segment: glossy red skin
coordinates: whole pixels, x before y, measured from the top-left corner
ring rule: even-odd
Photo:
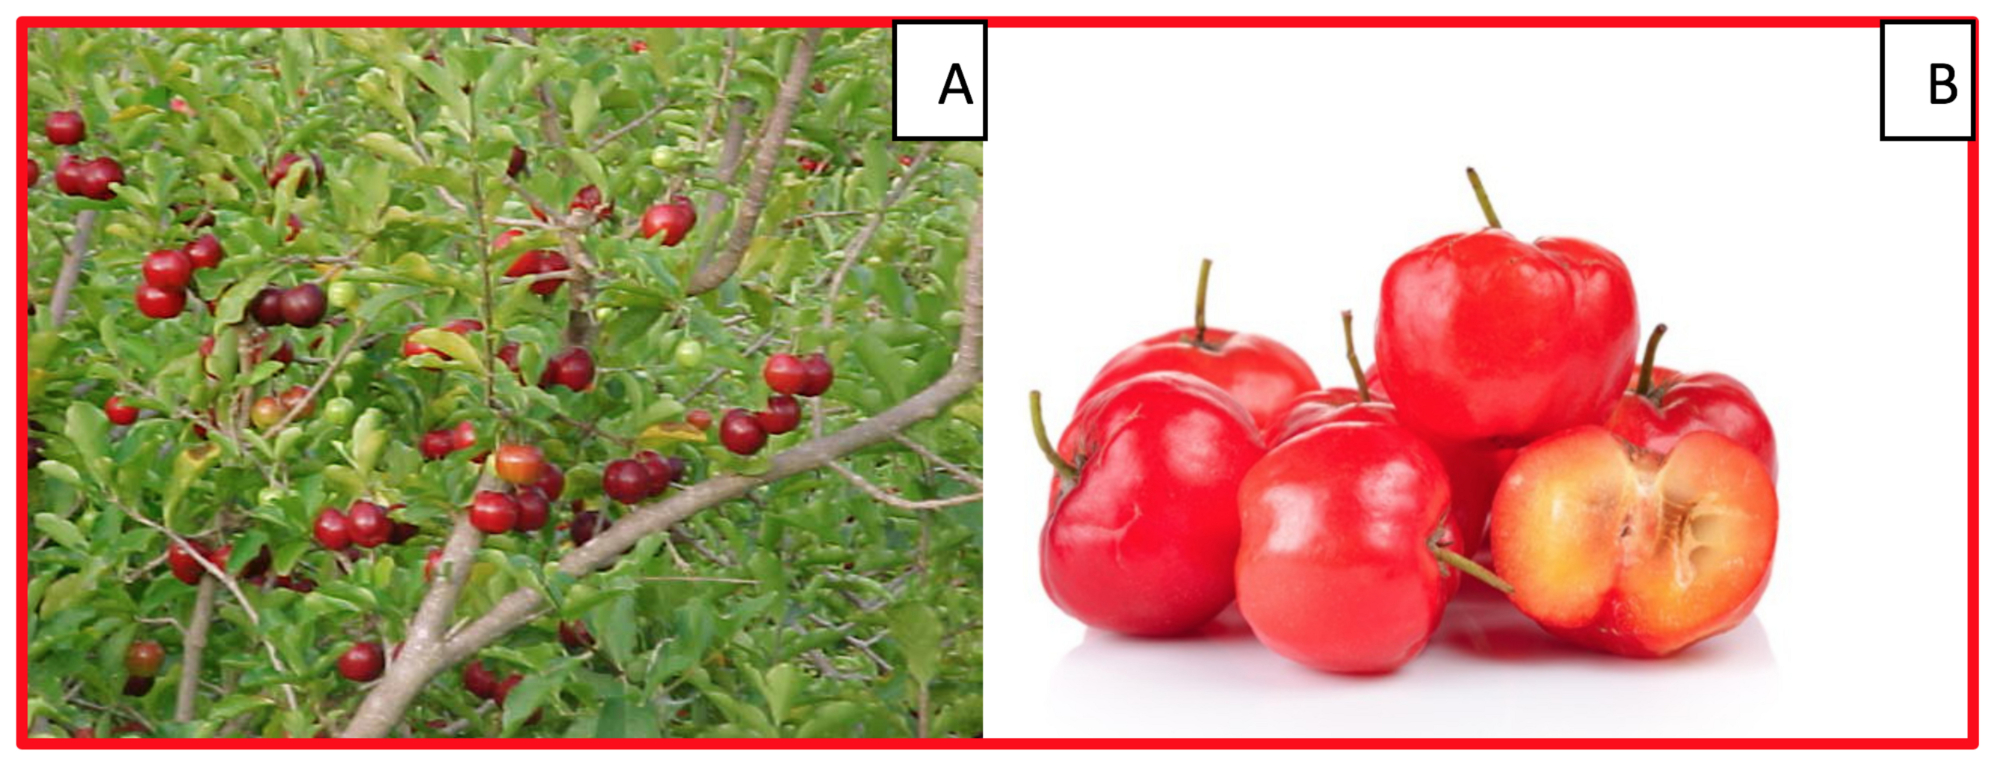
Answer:
[[[65,146],[77,144],[85,138],[86,130],[85,122],[80,114],[74,111],[53,111],[46,116],[44,127],[45,136],[52,144]]]
[[[1655,366],[1653,394],[1647,395],[1628,390],[1621,398],[1605,425],[1622,439],[1657,453],[1666,454],[1685,436],[1703,430],[1720,433],[1755,454],[1775,481],[1778,470],[1774,431],[1754,395],[1740,381],[1721,373],[1684,374]]]
[[[537,488],[529,487],[515,492],[514,499],[517,510],[517,516],[513,527],[514,531],[525,533],[537,531],[544,527],[549,519],[550,503],[546,496]]]
[[[267,287],[260,290],[251,302],[250,311],[253,318],[259,325],[267,327],[282,325],[286,322],[284,312],[284,302],[285,290],[274,287]]]
[[[582,392],[589,390],[594,379],[595,368],[593,359],[588,351],[582,348],[569,348],[550,359],[545,368],[540,381],[540,386],[547,389],[557,386],[567,387],[573,391]]]
[[[594,638],[581,618],[570,622],[559,622],[558,630],[561,643],[572,652],[580,651],[594,646]]]
[[[304,283],[284,291],[280,300],[280,308],[285,321],[296,327],[307,328],[317,325],[324,316],[327,304],[327,298],[323,289],[317,283]]]
[[[613,206],[605,200],[599,188],[595,185],[588,185],[578,190],[570,205],[572,211],[581,211],[594,212],[598,222],[608,221],[613,213]]]
[[[124,660],[125,667],[129,675],[140,677],[153,677],[157,674],[164,660],[164,648],[157,640],[134,640],[127,648]]]
[[[1487,229],[1439,238],[1404,255],[1391,266],[1383,281],[1374,352],[1382,379],[1394,393],[1403,422],[1420,433],[1459,442],[1483,440],[1516,447],[1573,425],[1603,423],[1624,386],[1638,341],[1636,298],[1626,266],[1612,253],[1584,240],[1546,237],[1528,245],[1502,230]]]
[[[474,447],[477,442],[477,435],[475,426],[468,420],[464,420],[452,428],[451,435],[454,450],[462,450]]]
[[[724,447],[734,453],[746,456],[754,454],[763,448],[767,441],[767,435],[755,416],[743,409],[731,409],[723,418],[719,438]]]
[[[687,424],[697,430],[706,430],[713,424],[713,417],[707,410],[699,409],[689,411],[686,417]]]
[[[807,397],[817,397],[829,389],[835,378],[835,373],[824,353],[815,353],[803,359],[804,379],[795,395]]]
[[[544,462],[539,475],[534,483],[535,487],[539,489],[548,500],[555,501],[561,497],[565,487],[566,481],[564,474],[552,464]]]
[[[1275,447],[1320,425],[1341,421],[1374,422],[1396,424],[1392,407],[1386,400],[1371,400],[1372,407],[1352,408],[1362,403],[1358,389],[1345,387],[1334,387],[1301,394],[1293,399],[1281,413],[1281,417],[1264,427],[1263,436],[1266,447]]]
[[[53,176],[57,190],[67,195],[78,196],[82,195],[82,172],[86,162],[74,155],[65,155],[58,163]]]
[[[620,459],[609,462],[604,472],[602,484],[606,494],[614,500],[628,505],[637,503],[651,495],[652,476],[640,461],[633,459]]]
[[[1235,598],[1233,570],[1239,536],[1237,485],[1264,451],[1256,427],[1243,407],[1215,385],[1179,372],[1157,372],[1128,379],[1084,403],[1060,440],[1057,452],[1078,469],[1077,481],[1066,485],[1059,473],[1051,484],[1049,509],[1040,542],[1042,584],[1050,598],[1062,611],[1092,627],[1145,637],[1187,633],[1207,623]]]
[[[107,400],[103,407],[104,412],[111,423],[123,426],[135,423],[139,415],[139,409],[135,407],[124,404],[121,397],[114,395]]]
[[[666,204],[657,204],[648,208],[641,220],[641,235],[648,238],[658,235],[661,243],[669,247],[678,245],[697,222],[696,212],[690,200],[684,196],[675,196],[671,202]]]
[[[518,486],[531,484],[540,479],[544,460],[541,450],[532,446],[517,444],[507,444],[496,448],[494,455],[494,474],[502,480]]]
[[[570,265],[566,257],[558,251],[539,251],[540,258],[536,272],[541,273],[561,272],[569,269]],[[538,280],[531,284],[530,291],[538,296],[547,296],[559,289],[563,282],[561,278]]]
[[[165,319],[176,317],[185,309],[187,295],[185,289],[167,289],[142,283],[135,290],[135,304],[142,314],[150,318]]]
[[[424,434],[420,442],[420,453],[428,460],[434,460],[441,459],[450,454],[455,448],[450,430],[435,430]]]
[[[79,177],[79,187],[81,196],[100,201],[110,200],[116,197],[116,191],[109,186],[113,183],[122,183],[125,179],[121,164],[112,159],[100,157],[84,164]]]
[[[225,256],[225,252],[217,237],[211,233],[205,233],[183,246],[183,250],[196,268],[216,268]]]
[[[499,683],[496,677],[478,660],[474,660],[464,667],[462,675],[462,685],[468,692],[481,699],[490,699],[495,696]]]
[[[519,517],[519,509],[514,500],[506,494],[495,491],[479,491],[475,495],[469,514],[470,520],[477,529],[487,534],[501,534],[513,529]]]
[[[365,549],[371,549],[386,543],[393,531],[393,524],[382,507],[374,503],[363,500],[356,500],[351,504],[347,514],[349,534],[353,544]]]
[[[323,547],[329,550],[338,551],[344,550],[353,543],[351,528],[345,515],[336,508],[328,507],[320,511],[314,521],[314,538]]]
[[[484,330],[484,324],[479,320],[467,318],[462,318],[447,322],[441,328],[446,331],[463,336],[473,332]]]
[[[383,671],[385,664],[381,645],[371,642],[354,643],[337,661],[338,672],[344,678],[358,683],[371,681],[379,677]]]
[[[176,578],[186,584],[193,585],[198,584],[201,578],[206,573],[199,560],[209,557],[209,551],[199,543],[190,541],[191,551],[175,543],[169,545],[167,557],[170,570]]]
[[[1320,384],[1306,362],[1287,346],[1267,337],[1210,327],[1205,332],[1203,345],[1194,344],[1194,328],[1179,329],[1147,339],[1120,352],[1099,371],[1079,401],[1079,407],[1100,392],[1138,375],[1158,371],[1179,371],[1214,384],[1242,404],[1260,430],[1283,417],[1285,407],[1298,395],[1318,389]]]
[[[147,284],[166,289],[184,289],[192,278],[194,263],[186,253],[176,250],[157,250],[149,254],[142,262],[142,277]]]
[[[569,534],[572,544],[577,547],[582,547],[592,539],[599,528],[602,518],[597,512],[586,510],[575,513],[569,528]]]
[[[801,407],[796,398],[788,395],[774,395],[767,398],[767,410],[758,412],[755,416],[760,426],[767,434],[778,435],[786,434],[797,428],[801,420]]]
[[[509,162],[505,173],[511,178],[517,178],[525,170],[528,159],[528,153],[522,148],[517,145],[510,151]]]
[[[789,395],[798,394],[806,379],[804,363],[796,356],[786,353],[778,353],[768,357],[763,369],[763,378],[769,388],[776,393]]]
[[[1249,471],[1239,488],[1244,540],[1236,563],[1238,607],[1261,641],[1280,655],[1319,670],[1342,673],[1381,673],[1396,670],[1422,651],[1441,619],[1443,607],[1456,588],[1458,573],[1440,565],[1427,546],[1442,524],[1450,541],[1456,541],[1455,526],[1448,515],[1449,483],[1442,463],[1420,438],[1398,426],[1366,423],[1324,425],[1275,448]]]
[[[647,472],[649,496],[657,495],[667,490],[673,482],[678,481],[679,471],[664,456],[653,450],[643,450],[635,458]]]

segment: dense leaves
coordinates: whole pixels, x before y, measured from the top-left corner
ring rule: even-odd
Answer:
[[[74,147],[32,139],[30,155],[50,169],[66,154],[117,158],[125,175],[106,200],[59,193],[47,179],[30,188],[30,431],[40,456],[29,476],[28,705],[35,735],[320,736],[339,733],[364,694],[374,663],[339,658],[355,647],[376,651],[390,671],[447,536],[480,484],[483,458],[500,442],[535,445],[562,474],[534,484],[555,491],[547,527],[483,538],[453,621],[474,619],[509,591],[532,586],[555,608],[475,655],[498,683],[486,696],[466,690],[457,665],[425,686],[396,736],[971,736],[981,731],[980,504],[926,510],[887,505],[830,470],[794,476],[644,539],[613,567],[579,580],[556,573],[551,562],[629,511],[604,493],[605,466],[651,449],[686,466],[678,487],[720,474],[758,472],[775,453],[893,406],[941,375],[952,362],[968,224],[981,187],[978,145],[943,145],[928,153],[889,140],[887,30],[831,30],[820,40],[805,93],[737,279],[690,299],[685,282],[726,236],[752,170],[748,146],[777,97],[799,30],[455,30],[30,30],[28,120],[74,108],[89,129]],[[871,485],[913,501],[971,495],[981,462],[978,394],[904,434],[937,458],[891,442],[839,460]],[[790,430],[750,457],[725,451],[703,416],[767,405],[766,357],[822,352],[840,374]],[[176,696],[201,589],[178,580],[163,556],[182,539],[191,582],[222,574],[188,719],[176,717]],[[185,307],[151,318],[134,305],[149,253],[191,250]],[[372,548],[319,519],[362,502],[386,511],[391,533]],[[158,687],[128,695],[125,655],[136,639],[165,645]],[[642,215],[685,194],[698,216],[682,237],[641,236]],[[586,348],[593,367],[587,387],[538,386],[552,358]],[[71,244],[83,246],[66,313],[53,310]],[[504,274],[532,251],[568,256],[560,269],[538,256],[534,279]],[[879,215],[883,224],[844,274],[845,248]],[[567,203],[588,186],[603,200],[572,220]],[[138,419],[114,425],[103,405],[115,395]],[[160,257],[156,279],[177,281],[183,260]]]

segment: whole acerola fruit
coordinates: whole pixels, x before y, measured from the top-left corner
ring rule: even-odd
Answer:
[[[156,319],[166,319],[178,316],[186,306],[186,290],[179,288],[169,289],[142,283],[135,290],[135,304],[143,315]]]
[[[77,111],[53,111],[46,116],[44,127],[45,136],[52,144],[64,146],[77,144],[84,138],[86,131],[85,121]]]
[[[193,550],[184,547],[179,543],[170,543],[167,554],[167,560],[172,574],[183,583],[191,585],[198,584],[205,571],[200,561],[208,556],[206,549],[198,543],[189,540],[188,544]]]
[[[139,408],[124,404],[121,397],[114,395],[108,399],[104,405],[104,412],[111,423],[118,425],[131,425],[136,421],[139,415]]]
[[[632,459],[619,459],[608,464],[604,472],[603,485],[606,494],[616,501],[626,504],[634,504],[644,499],[652,494],[652,475],[640,461]]]
[[[259,291],[250,303],[251,316],[259,325],[268,327],[286,324],[283,301],[286,291],[273,286],[267,286]]]
[[[494,697],[498,689],[498,681],[492,673],[484,667],[481,661],[475,659],[464,667],[462,674],[462,685],[468,692],[481,699],[490,699]]]
[[[269,396],[257,398],[251,409],[251,417],[253,424],[260,429],[267,429],[281,421],[287,411],[277,398]]]
[[[757,423],[767,434],[778,435],[790,432],[799,425],[801,418],[801,408],[797,399],[789,395],[772,395],[767,400],[767,409],[756,414]]]
[[[347,513],[349,531],[353,544],[363,548],[372,548],[385,544],[393,532],[394,526],[381,506],[366,500],[356,500],[351,503]]]
[[[213,268],[218,267],[225,254],[218,238],[213,233],[204,233],[184,246],[183,250],[196,268]]]
[[[317,283],[305,283],[284,291],[280,305],[285,322],[297,327],[306,328],[317,325],[324,316],[327,304],[327,299],[324,291]]]
[[[768,358],[763,370],[763,377],[768,387],[776,393],[791,395],[799,393],[805,382],[806,376],[803,362],[797,357],[787,353],[777,353]]]
[[[180,289],[187,286],[192,277],[194,263],[187,253],[177,250],[157,250],[150,253],[142,262],[142,277],[147,284],[166,289]]]
[[[518,444],[503,444],[496,449],[494,455],[494,474],[502,480],[517,486],[531,485],[540,478],[542,467],[545,461],[541,451],[536,447]]]
[[[833,369],[823,353],[815,353],[804,360],[805,380],[796,395],[811,397],[819,396],[829,389],[835,377]]]
[[[767,438],[766,433],[757,420],[750,412],[742,409],[732,409],[723,418],[720,437],[722,444],[731,452],[746,456],[754,454],[765,445]]]
[[[590,353],[582,348],[574,347],[563,351],[550,359],[541,376],[540,386],[546,389],[561,385],[579,393],[589,390],[594,379],[595,370],[594,361]]]
[[[516,492],[514,499],[518,511],[513,530],[524,533],[538,531],[547,524],[550,510],[550,502],[540,489],[535,487],[527,487]]]
[[[487,534],[501,534],[513,529],[519,517],[519,509],[515,501],[508,495],[500,492],[483,490],[476,493],[469,514],[471,523],[479,530]]]
[[[566,484],[566,479],[561,471],[551,464],[544,462],[541,467],[538,477],[534,484],[543,494],[546,498],[552,502],[560,498]]]
[[[382,648],[377,642],[357,642],[341,655],[337,662],[338,672],[344,678],[358,683],[372,681],[379,677],[384,669],[384,660]]]
[[[124,664],[129,675],[149,678],[158,674],[164,660],[164,649],[158,641],[147,639],[133,641],[126,650]]]
[[[347,518],[338,508],[328,507],[320,511],[314,521],[314,538],[324,548],[335,551],[345,550],[349,545],[353,544],[351,528]]]
[[[422,455],[429,460],[441,459],[448,455],[455,449],[452,433],[448,430],[440,430],[428,431],[421,437],[419,449]]]

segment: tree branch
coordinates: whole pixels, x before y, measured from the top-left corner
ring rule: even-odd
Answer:
[[[183,655],[181,673],[176,699],[175,720],[181,722],[193,720],[203,654],[212,620],[217,581],[213,577],[204,575],[198,587],[196,603],[192,610],[183,638]]]
[[[812,29],[806,31],[794,48],[790,68],[766,123],[745,195],[738,207],[733,227],[723,251],[712,260],[701,265],[690,279],[687,293],[691,296],[714,290],[732,277],[750,245],[765,204],[765,198],[783,143],[809,77],[815,48],[824,30]]]
[[[671,496],[637,508],[582,547],[573,550],[557,564],[562,573],[581,577],[613,562],[642,537],[664,531],[695,514],[742,496],[757,487],[826,465],[850,453],[892,438],[909,426],[935,416],[980,382],[983,339],[983,203],[974,213],[964,265],[963,320],[957,352],[950,369],[936,382],[894,407],[839,432],[811,439],[771,458],[768,470],[760,476],[724,475],[699,483]],[[430,636],[407,638],[401,662],[374,687],[342,734],[343,738],[386,736],[421,689],[435,675],[546,611],[546,596],[538,587],[524,587],[502,598],[488,613],[452,634],[441,646]],[[434,586],[420,611],[419,627],[430,617],[446,611],[455,596]],[[477,535],[462,531],[469,525],[461,517],[450,547],[469,554]]]
[[[75,232],[65,253],[50,304],[50,323],[52,328],[58,328],[66,322],[68,306],[81,269],[81,263],[87,250],[98,212],[92,208],[79,213],[75,221]]]

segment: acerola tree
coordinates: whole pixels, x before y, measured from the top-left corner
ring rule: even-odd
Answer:
[[[30,125],[72,110],[87,129],[30,139],[37,164],[72,169],[61,187],[27,175],[30,292],[26,514],[31,518],[27,623],[30,733],[47,736],[975,736],[981,731],[981,158],[978,144],[901,145],[890,138],[887,30],[70,29],[28,31]],[[762,371],[778,353],[814,363],[818,392],[775,393]],[[720,414],[746,409],[765,444],[745,455],[722,445]],[[611,464],[621,463],[616,497],[605,492]]]

